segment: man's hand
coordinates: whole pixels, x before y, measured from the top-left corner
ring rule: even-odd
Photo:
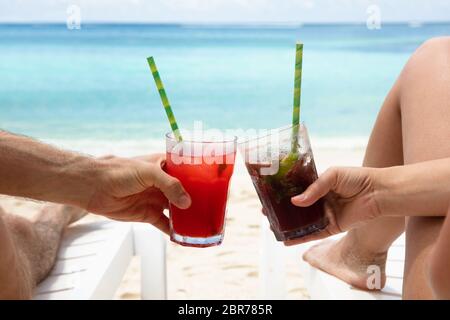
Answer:
[[[295,205],[302,207],[307,207],[311,205],[321,198],[325,196],[325,212],[329,220],[329,225],[321,232],[304,237],[300,239],[286,241],[285,245],[294,245],[310,241],[324,238],[341,232],[346,231],[380,215],[379,209],[376,200],[375,195],[379,187],[377,181],[377,175],[380,169],[368,168],[330,168],[324,173],[300,195],[293,197],[291,201]]]
[[[178,207],[184,209],[190,206],[191,199],[178,180],[170,176],[163,171],[164,155],[156,155],[130,159],[113,157],[106,157],[98,159],[99,173],[99,179],[95,183],[95,192],[86,207],[88,211],[102,215],[115,220],[126,221],[146,222],[152,224],[164,232],[169,234],[169,220],[163,213],[163,209],[168,208],[169,201]]]

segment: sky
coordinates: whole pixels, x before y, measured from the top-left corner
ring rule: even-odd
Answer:
[[[0,22],[65,22],[68,16],[73,13],[73,4],[79,8],[82,22],[137,22],[160,23],[300,23],[365,22],[371,13],[367,12],[375,7],[383,22],[425,21],[450,21],[450,0],[0,0]]]

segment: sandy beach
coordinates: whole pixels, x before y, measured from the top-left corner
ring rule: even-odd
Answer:
[[[260,262],[261,234],[261,223],[262,219],[261,206],[241,159],[237,158],[235,172],[232,179],[228,204],[225,239],[221,246],[203,249],[181,247],[168,241],[167,248],[168,299],[255,299],[262,298],[258,268]],[[330,166],[357,166],[361,164],[364,152],[363,147],[343,147],[337,148],[327,147],[314,150],[317,168],[320,173]],[[303,277],[298,268],[298,256],[286,253],[285,257],[286,285],[286,299],[308,299],[308,293],[303,284]],[[138,258],[134,258],[115,297],[117,299],[140,299],[140,268]],[[0,197],[0,205],[8,212],[28,216],[42,205],[41,203],[10,197]],[[91,215],[83,219],[103,219],[96,216]]]

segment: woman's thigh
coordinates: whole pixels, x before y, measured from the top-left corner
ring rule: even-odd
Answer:
[[[404,163],[408,164],[440,158],[450,157],[450,38],[437,38],[427,42],[417,50],[405,67],[400,77],[400,97]],[[426,263],[430,249],[436,240],[443,222],[443,217],[412,217],[407,219],[406,230],[406,253],[404,283],[404,298],[411,299],[432,298],[432,294],[426,280]]]

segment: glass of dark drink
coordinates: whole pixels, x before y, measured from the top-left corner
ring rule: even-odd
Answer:
[[[274,233],[277,241],[284,241],[299,238],[322,230],[329,224],[324,211],[324,200],[321,199],[309,207],[296,207],[291,202],[291,197],[300,194],[318,178],[313,156],[306,127],[302,124],[275,130],[272,130],[270,134],[257,137],[240,143],[239,148],[244,157],[246,166]],[[294,149],[292,143],[296,145]]]

